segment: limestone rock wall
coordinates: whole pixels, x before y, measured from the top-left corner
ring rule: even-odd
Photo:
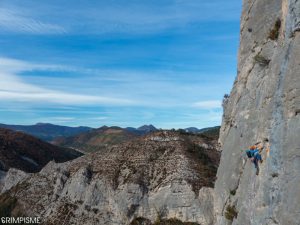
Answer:
[[[0,193],[3,193],[24,180],[30,176],[30,174],[23,172],[25,171],[18,170],[14,168],[10,168],[8,172],[2,172],[4,176],[0,177]],[[1,170],[0,172],[1,174]]]
[[[273,225],[277,224],[286,225],[300,224],[300,73],[300,0],[244,0],[241,22],[240,47],[238,65],[238,74],[229,98],[225,103],[220,139],[222,153],[221,162],[218,170],[215,188],[215,203],[216,224],[254,225]],[[262,142],[265,146],[270,145],[269,155],[264,149],[262,153],[264,161],[261,165],[260,175],[256,176],[253,164],[246,160],[244,150],[258,142]]]

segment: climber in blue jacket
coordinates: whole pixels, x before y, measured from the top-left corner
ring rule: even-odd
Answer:
[[[256,175],[259,175],[259,167],[258,163],[260,162],[261,164],[263,161],[261,155],[258,148],[255,146],[251,146],[250,149],[246,150],[246,153],[249,159],[252,159],[250,160],[254,163],[256,170]]]

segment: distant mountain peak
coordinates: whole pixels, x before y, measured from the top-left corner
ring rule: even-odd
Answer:
[[[200,131],[198,128],[194,127],[187,127],[189,128],[185,128],[185,131],[193,133],[196,133]]]
[[[148,130],[155,131],[158,129],[156,127],[151,124],[147,125],[144,125],[136,129],[141,130]]]

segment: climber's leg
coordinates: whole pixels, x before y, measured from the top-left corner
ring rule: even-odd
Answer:
[[[254,164],[256,169],[256,174],[257,176],[259,174],[259,170],[258,159],[255,157],[253,161]]]
[[[255,168],[258,168],[258,162],[257,158],[254,158],[253,162],[255,166]]]
[[[260,154],[257,154],[257,158],[259,162],[260,160],[261,164],[263,162],[262,157]]]
[[[259,175],[259,166],[257,166],[256,169],[256,175]]]

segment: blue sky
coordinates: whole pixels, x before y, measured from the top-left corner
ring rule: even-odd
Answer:
[[[220,124],[222,113],[221,103],[223,95],[230,92],[236,73],[237,53],[239,38],[239,22],[241,6],[241,0],[224,1],[220,0],[94,0],[87,1],[79,0],[66,1],[55,0],[0,0],[0,123],[15,124],[33,124],[39,122],[48,122],[56,124],[72,126],[84,125],[94,127],[105,125],[130,126],[136,127],[145,124],[152,124],[161,128],[183,128],[193,126],[201,128]]]

